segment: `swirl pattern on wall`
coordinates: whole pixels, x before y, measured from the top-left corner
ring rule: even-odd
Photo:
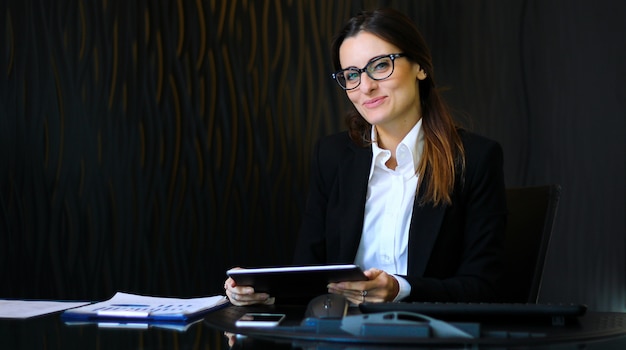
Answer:
[[[4,8],[2,71],[1,111],[15,118],[2,118],[1,134],[5,151],[1,180],[0,219],[3,243],[0,270],[10,283],[2,295],[26,297],[99,298],[121,289],[148,293],[195,294],[220,290],[225,270],[233,265],[288,264],[306,194],[309,154],[317,137],[341,128],[342,118],[338,108],[346,101],[327,75],[330,70],[328,47],[335,29],[351,11],[347,2],[281,1],[10,1]],[[24,261],[16,270],[13,261]]]

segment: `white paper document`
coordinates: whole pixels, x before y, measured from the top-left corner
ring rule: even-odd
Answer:
[[[184,299],[176,298],[169,298],[146,296],[118,292],[111,299],[77,308],[66,311],[62,316],[65,318],[73,318],[108,319],[119,318],[138,319],[168,321],[185,321],[194,316],[211,310],[227,303],[227,299],[223,296],[216,296]]]
[[[88,302],[76,302],[54,301],[24,300],[4,300],[0,299],[0,318],[9,318],[22,319],[46,314],[64,310],[89,304]]]

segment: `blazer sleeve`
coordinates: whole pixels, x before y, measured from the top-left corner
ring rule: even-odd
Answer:
[[[320,264],[338,264],[353,263],[361,236],[368,180],[368,173],[371,163],[371,148],[362,148],[355,145],[350,139],[346,131],[322,138],[317,142],[312,155],[308,194],[294,254],[293,263],[297,265]]]
[[[328,194],[325,189],[324,178],[321,173],[320,164],[320,154],[321,140],[316,143],[312,156],[308,195],[296,245],[294,252],[293,261],[294,265],[305,265],[326,264],[326,257],[325,220],[325,215],[328,198]]]
[[[503,248],[507,213],[503,169],[503,151],[498,143],[476,135],[463,133],[466,161],[465,176],[456,186],[452,205],[446,207],[444,217],[427,265],[422,275],[411,274],[411,265],[407,276],[403,276],[411,285],[411,294],[405,301],[490,301],[496,299],[496,284],[502,272],[500,260]]]

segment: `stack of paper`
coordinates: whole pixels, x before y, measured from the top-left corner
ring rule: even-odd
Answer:
[[[152,322],[186,322],[197,319],[204,314],[227,304],[227,299],[223,296],[216,296],[186,299],[145,296],[118,292],[109,300],[67,310],[62,315],[62,319],[69,321],[88,320],[92,321],[125,320]]]

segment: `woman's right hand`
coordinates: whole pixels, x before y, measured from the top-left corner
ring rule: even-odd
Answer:
[[[226,295],[229,299],[230,303],[237,306],[243,306],[257,304],[264,304],[269,305],[274,304],[275,298],[266,293],[255,293],[254,288],[250,286],[238,286],[234,280],[230,277],[224,282],[224,287]]]

